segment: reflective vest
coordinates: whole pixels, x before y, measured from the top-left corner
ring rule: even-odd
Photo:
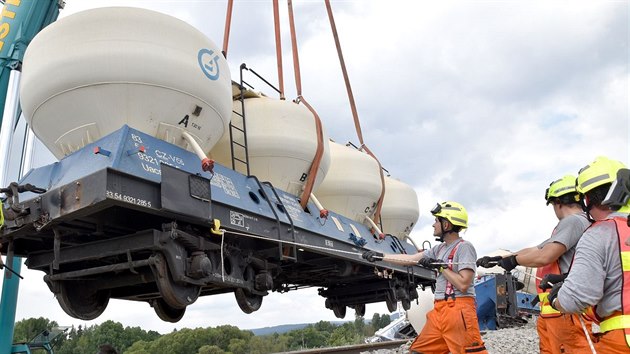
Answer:
[[[550,304],[548,300],[548,297],[550,289],[544,291],[539,288],[541,280],[545,275],[550,274],[561,274],[560,266],[558,260],[545,266],[537,268],[536,277],[536,285],[540,302],[540,317],[549,318],[558,317],[562,315],[559,311],[554,309]]]
[[[617,231],[620,254],[620,261],[623,274],[622,283],[622,311],[614,314],[604,319],[600,324],[600,331],[604,333],[612,330],[623,329],[625,336],[626,343],[630,348],[630,229],[627,218],[623,217],[614,217],[613,219],[596,222],[598,223],[605,222],[615,222]]]

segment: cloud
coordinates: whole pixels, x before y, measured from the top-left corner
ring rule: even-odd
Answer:
[[[438,201],[453,200],[464,203],[470,215],[470,228],[463,236],[475,245],[479,256],[501,248],[515,250],[536,244],[548,237],[557,220],[541,196],[551,180],[576,171],[601,154],[629,163],[628,50],[628,2],[622,2],[556,1],[472,2],[468,1],[332,2],[337,27],[362,126],[365,141],[391,175],[413,186],[418,194],[421,216],[411,236],[419,245],[432,239],[430,208]],[[204,297],[189,307],[183,320],[176,324],[159,323],[149,305],[114,300],[97,321],[113,319],[127,325],[138,325],[165,333],[180,327],[203,327],[231,323],[243,328],[336,319],[313,288],[286,294],[272,294],[264,299],[262,309],[251,315],[242,314],[231,294]],[[358,142],[335,48],[323,4],[303,1],[295,4],[303,95],[316,108],[330,137],[340,142]],[[235,2],[228,58],[234,79],[238,77],[238,67],[243,61],[276,84],[277,80],[271,4],[264,2]],[[145,7],[176,16],[207,34],[217,45],[222,45],[226,3],[209,1],[146,1],[67,1],[67,13],[97,6],[126,5]],[[81,322],[64,315],[39,276],[26,272],[28,279],[22,283],[17,318],[46,316],[63,324]],[[287,97],[296,98],[286,6],[281,4],[283,59]],[[384,304],[368,305],[366,317],[386,311]],[[256,82],[256,89],[272,92]]]

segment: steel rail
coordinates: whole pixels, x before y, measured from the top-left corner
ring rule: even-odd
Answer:
[[[323,348],[310,349],[280,353],[281,354],[306,354],[329,353],[352,354],[356,354],[368,352],[373,350],[392,349],[398,348],[406,343],[410,340],[398,340],[381,342],[352,345],[335,347]]]

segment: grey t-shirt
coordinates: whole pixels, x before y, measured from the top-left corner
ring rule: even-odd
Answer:
[[[576,213],[563,218],[558,223],[554,229],[550,238],[541,243],[537,246],[540,250],[546,245],[552,242],[556,242],[564,245],[567,250],[565,253],[560,256],[559,261],[560,269],[562,273],[568,272],[571,266],[573,259],[576,245],[584,232],[591,224],[584,213]]]
[[[457,246],[457,249],[453,257],[453,271],[458,272],[463,269],[470,269],[474,272],[476,272],[476,266],[475,264],[477,257],[476,251],[474,247],[471,243],[460,238],[456,241],[448,245],[444,243],[439,244],[424,252],[424,257],[432,258],[447,262],[452,249]],[[445,277],[440,273],[436,280],[436,290],[434,295],[436,300],[444,300],[447,281]],[[463,293],[454,287],[453,288],[455,297],[475,297],[475,292],[473,284],[474,280],[474,276],[471,284],[466,293]]]
[[[622,276],[617,232],[615,222],[603,222],[595,224],[586,230],[577,245],[574,260],[568,276],[558,294],[558,298],[564,309],[568,312],[577,313],[582,311],[589,306],[597,305],[596,313],[601,317],[605,317],[616,311],[621,310]],[[606,219],[610,219],[615,216],[628,217],[623,213],[613,213]]]

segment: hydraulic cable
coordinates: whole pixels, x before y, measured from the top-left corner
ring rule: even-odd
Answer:
[[[312,191],[324,150],[323,131],[319,116],[312,106],[310,105],[302,95],[301,78],[300,73],[296,34],[292,5],[292,1],[288,0],[288,7],[293,56],[295,79],[297,95],[296,102],[304,104],[314,116],[317,134],[317,146],[316,153],[311,164],[305,184],[301,195],[300,202],[301,207],[305,209]]]
[[[397,246],[402,252],[406,254],[407,253],[400,239],[394,235],[389,234],[385,234],[384,238],[382,239],[385,239],[385,237],[390,237]],[[414,245],[415,247],[415,242]]]
[[[222,51],[225,58],[227,58],[228,45],[231,25],[232,12],[233,6],[233,0],[228,0],[226,18],[224,31],[223,46],[223,47]]]
[[[338,55],[342,71],[350,105],[358,138],[361,145],[360,149],[364,150],[364,151],[378,162],[382,188],[374,213],[374,217],[373,221],[378,224],[380,220],[381,209],[385,193],[385,182],[383,170],[381,163],[364,142],[359,119],[354,98],[351,87],[338,35],[331,6],[329,0],[325,0],[325,3]]]

